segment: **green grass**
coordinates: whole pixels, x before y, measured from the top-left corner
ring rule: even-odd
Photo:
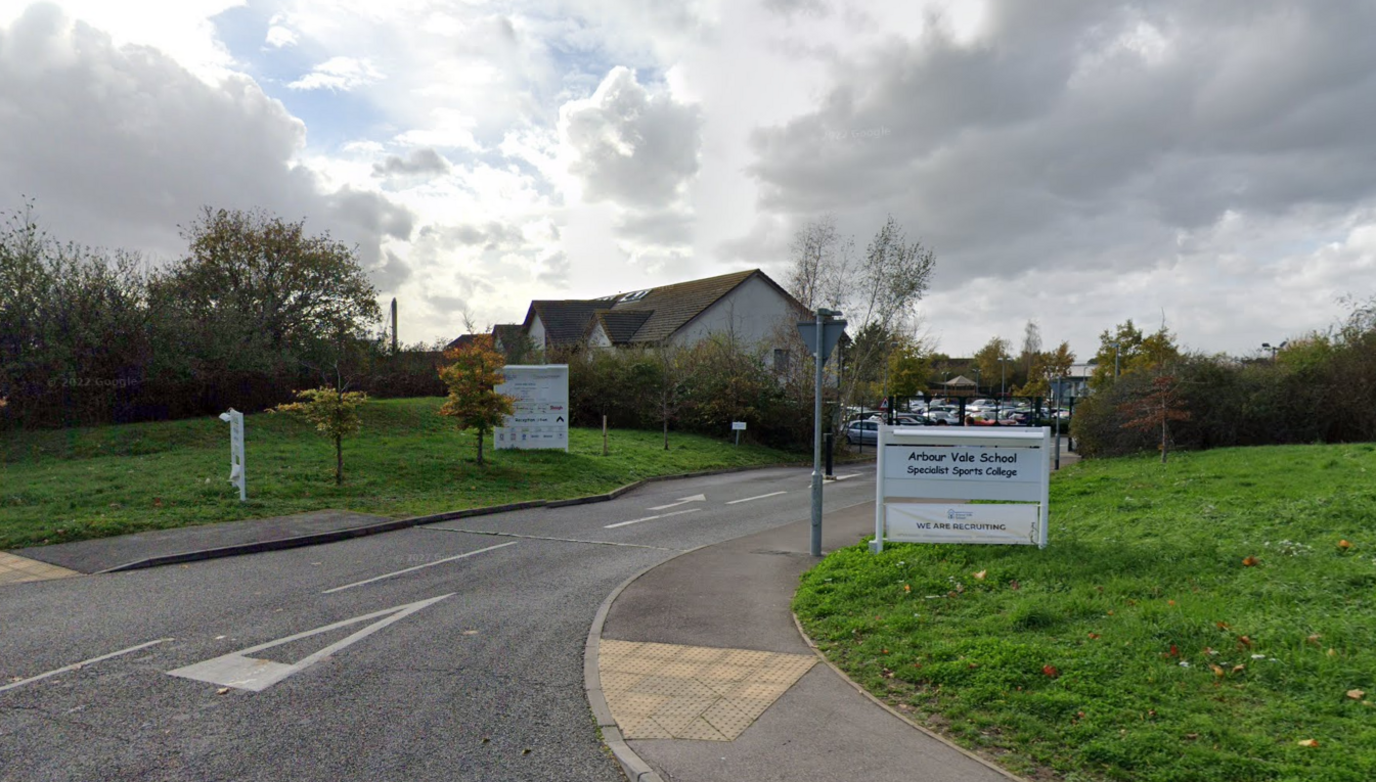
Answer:
[[[1197,782],[1270,780],[1368,782],[1376,776],[1376,445],[1364,444],[1223,450],[1175,454],[1164,468],[1155,457],[1086,461],[1061,472],[1052,480],[1049,548],[891,544],[878,556],[859,546],[834,553],[804,576],[793,607],[826,655],[872,692],[916,718],[1017,771],[1041,779]]]
[[[484,467],[477,466],[474,435],[458,432],[451,421],[436,415],[441,399],[378,400],[362,408],[363,432],[344,441],[345,485],[335,487],[333,442],[293,417],[265,414],[246,417],[246,461],[249,501],[241,504],[227,480],[229,469],[228,426],[213,417],[183,421],[49,431],[9,432],[0,437],[0,549],[70,541],[139,531],[336,508],[401,517],[538,499],[561,499],[605,492],[643,478],[723,468],[802,461],[801,456],[760,447],[671,432],[668,452],[659,432],[612,431],[609,456],[602,456],[602,431],[570,429],[570,451],[494,451],[487,437]]]

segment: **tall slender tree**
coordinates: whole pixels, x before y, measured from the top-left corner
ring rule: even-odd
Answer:
[[[477,464],[484,464],[483,446],[485,435],[503,422],[513,411],[513,398],[499,393],[494,389],[504,381],[502,370],[505,365],[505,358],[493,348],[491,335],[479,335],[466,346],[450,350],[443,355],[452,363],[440,369],[439,373],[450,394],[438,413],[454,418],[460,430],[475,429],[477,444]]]

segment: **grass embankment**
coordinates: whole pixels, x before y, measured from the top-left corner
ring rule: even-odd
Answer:
[[[1164,468],[1155,457],[1083,462],[1054,477],[1049,548],[895,544],[876,557],[858,546],[834,553],[806,575],[793,607],[827,656],[873,693],[966,746],[978,748],[1013,770],[1041,779],[1183,782],[1282,780],[1368,782],[1376,775],[1376,446],[1362,445],[1241,449],[1175,454]]]
[[[475,464],[475,439],[437,414],[441,398],[374,401],[362,408],[363,432],[344,441],[345,483],[335,487],[333,441],[316,433],[309,425],[283,415],[263,414],[246,417],[246,462],[249,502],[240,504],[236,489],[228,484],[229,461],[228,426],[213,417],[182,421],[35,432],[11,432],[0,437],[0,549],[61,542],[147,530],[336,508],[400,517],[537,499],[561,499],[599,493],[652,476],[803,460],[797,455],[746,444],[736,447],[723,440],[671,432],[668,452],[659,432],[611,431],[610,454],[603,457],[601,430],[570,429],[570,451],[493,451],[489,434],[483,468]]]

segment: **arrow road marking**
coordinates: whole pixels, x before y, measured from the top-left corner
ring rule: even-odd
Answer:
[[[156,645],[172,639],[168,638],[163,638],[79,662],[25,679],[13,682],[0,687],[0,692],[15,688],[65,672],[75,670],[88,665]]]
[[[702,509],[695,508],[693,509],[687,509],[670,513],[660,514],[633,520],[615,523],[603,526],[606,529],[611,529],[647,521],[673,516],[695,512]]]
[[[454,594],[450,593],[444,595],[395,607],[345,620],[167,672],[170,675],[250,691],[259,692],[310,666],[383,628]],[[253,653],[383,616],[387,617],[368,626],[290,665],[247,656]]]
[[[738,504],[785,494],[788,492],[786,491],[776,491],[776,492],[727,502],[726,505]]]
[[[693,502],[705,502],[706,498],[704,494],[700,494],[686,498],[681,498],[677,501],[666,505],[651,507],[647,510],[664,510],[688,503]]]
[[[321,594],[328,594],[364,585],[395,576],[449,562],[512,545],[515,545],[516,541],[512,541],[455,556],[381,575],[361,581],[326,590]]]

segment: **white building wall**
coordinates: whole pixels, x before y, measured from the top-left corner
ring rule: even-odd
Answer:
[[[702,313],[678,332],[674,341],[680,344],[691,345],[712,334],[733,332],[738,341],[748,345],[762,344],[767,348],[782,347],[787,344],[777,338],[780,328],[796,328],[796,322],[802,317],[773,286],[758,277],[752,277]]]
[[[529,337],[535,350],[544,350],[546,341],[545,336],[546,332],[542,322],[538,314],[532,317],[532,322],[529,331]]]
[[[597,323],[593,328],[588,340],[588,344],[592,347],[599,348],[609,348],[613,346],[612,342],[605,332],[601,323]]]

